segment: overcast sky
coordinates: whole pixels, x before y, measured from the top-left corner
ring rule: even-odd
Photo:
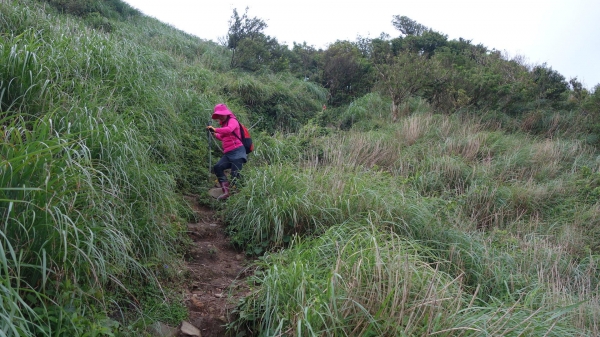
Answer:
[[[600,0],[397,0],[393,1],[377,0],[358,1],[306,0],[289,1],[257,0],[123,0],[145,14],[201,38],[217,42],[227,34],[228,22],[235,8],[241,16],[248,6],[248,17],[262,19],[269,25],[264,33],[276,38],[282,44],[305,43],[322,49],[337,40],[355,41],[358,36],[376,38],[383,32],[395,37],[401,34],[390,24],[394,15],[406,16],[453,39],[463,38],[487,47],[505,52],[511,57],[524,56],[528,63],[534,65],[545,63],[560,73],[568,80],[576,76],[586,87],[591,88],[600,83]]]

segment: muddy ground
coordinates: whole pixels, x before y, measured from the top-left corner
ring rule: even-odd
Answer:
[[[189,317],[187,321],[201,332],[201,337],[222,337],[226,336],[225,324],[229,321],[232,310],[240,298],[244,297],[248,291],[245,280],[250,273],[247,267],[249,262],[243,251],[236,250],[231,244],[225,233],[225,225],[216,216],[214,210],[207,206],[200,205],[196,196],[187,196],[186,198],[196,214],[197,223],[188,223],[188,232],[193,243],[192,247],[186,257],[186,263],[190,276],[185,302],[189,311]],[[187,336],[180,331],[178,336]]]

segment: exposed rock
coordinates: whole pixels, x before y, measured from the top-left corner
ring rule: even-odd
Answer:
[[[176,336],[177,332],[177,329],[160,322],[156,322],[147,328],[147,330],[152,336],[157,337],[172,337]]]
[[[183,321],[180,328],[181,333],[185,335],[186,336],[201,337],[201,333],[200,330],[189,323],[185,321]]]
[[[200,310],[204,308],[204,304],[202,302],[198,297],[197,295],[193,295],[191,298],[191,304],[196,310]]]

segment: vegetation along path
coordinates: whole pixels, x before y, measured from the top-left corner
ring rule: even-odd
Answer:
[[[246,275],[246,259],[245,254],[236,250],[230,243],[225,234],[225,224],[216,217],[214,211],[207,206],[200,205],[194,195],[186,197],[196,214],[197,223],[188,223],[188,232],[193,244],[186,257],[186,262],[189,273],[189,279],[186,297],[186,302],[189,312],[188,322],[200,330],[202,337],[225,336],[225,325],[228,320],[228,315],[238,299],[246,295],[247,289],[243,280]]]

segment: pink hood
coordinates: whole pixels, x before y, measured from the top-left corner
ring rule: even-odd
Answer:
[[[234,150],[243,145],[241,141],[238,137],[240,137],[240,126],[238,121],[234,114],[229,110],[225,104],[217,104],[212,115],[212,119],[217,119],[218,115],[230,117],[224,122],[219,121],[221,127],[215,129],[215,137],[222,141],[224,153]]]
[[[217,117],[218,115],[234,117],[235,118],[234,114],[229,110],[225,104],[218,104],[214,107],[214,111],[212,115],[212,119],[217,119]]]

